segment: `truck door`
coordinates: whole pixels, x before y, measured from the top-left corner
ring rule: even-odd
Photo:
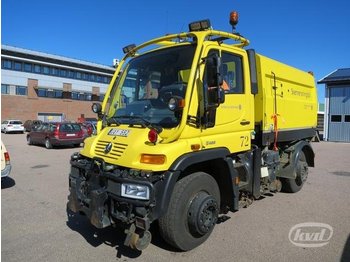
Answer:
[[[223,82],[221,88],[224,89],[225,97],[225,101],[216,108],[215,117],[215,129],[216,136],[222,136],[222,139],[226,141],[227,146],[231,148],[231,152],[235,152],[249,149],[250,145],[251,133],[254,128],[254,123],[253,96],[250,90],[249,72],[246,63],[247,60],[245,52],[241,52],[237,49],[238,53],[234,53],[224,50],[211,49],[208,53],[208,56],[214,55],[215,53],[221,57],[221,62],[220,75],[222,76]],[[207,87],[205,76],[203,79],[205,89]],[[214,131],[208,130],[208,134]]]

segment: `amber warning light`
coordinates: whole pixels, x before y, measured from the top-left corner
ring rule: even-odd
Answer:
[[[234,31],[236,24],[237,26],[239,15],[238,17],[238,12],[234,11],[233,10],[230,14],[230,19],[229,21],[232,26],[232,27]]]

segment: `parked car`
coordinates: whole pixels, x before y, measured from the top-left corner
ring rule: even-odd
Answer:
[[[51,123],[43,122],[40,126],[32,128],[32,129],[27,135],[27,144],[29,145],[36,144],[40,144],[45,145],[46,149],[50,149],[55,146],[72,145],[76,147],[80,146],[84,139],[85,139],[84,132],[79,124],[75,123]]]
[[[32,128],[32,127],[36,127],[40,125],[42,125],[40,124],[44,121],[38,120],[26,120],[24,124],[24,128],[26,132],[30,132]]]
[[[9,176],[10,172],[11,172],[11,168],[10,157],[8,152],[5,146],[1,140],[1,177],[2,179]]]
[[[96,134],[96,125],[93,123],[88,122],[87,122],[80,123],[81,126],[85,133],[86,138],[87,137],[90,136],[94,134]]]
[[[13,132],[17,132],[24,133],[24,129],[23,122],[20,120],[4,120],[1,124],[1,132],[8,133]]]

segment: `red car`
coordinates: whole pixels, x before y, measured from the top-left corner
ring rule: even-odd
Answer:
[[[27,135],[27,144],[29,145],[36,144],[40,144],[45,145],[46,149],[50,149],[55,146],[64,146],[71,145],[77,147],[82,143],[85,138],[84,132],[79,124],[75,123],[47,123],[45,122],[40,125],[32,129]]]
[[[92,123],[88,122],[87,122],[80,123],[81,126],[85,133],[86,137],[90,136],[96,133],[96,125]]]

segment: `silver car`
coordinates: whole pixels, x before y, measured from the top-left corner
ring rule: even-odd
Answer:
[[[5,178],[5,177],[9,176],[10,172],[11,172],[11,168],[10,157],[8,152],[5,146],[1,140],[1,178]]]

